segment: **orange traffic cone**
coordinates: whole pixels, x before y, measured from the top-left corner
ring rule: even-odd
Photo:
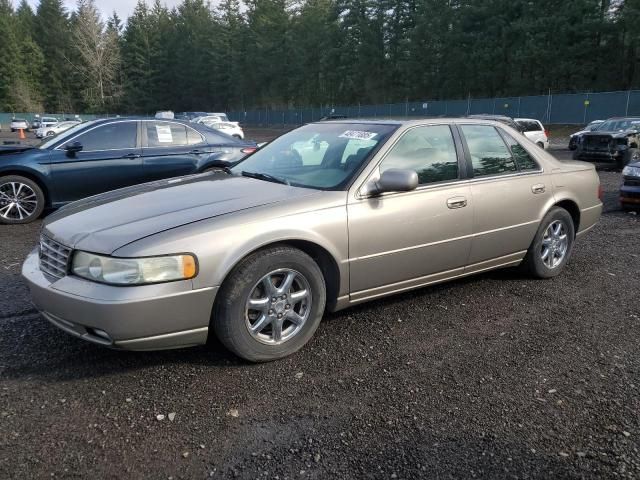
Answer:
[[[23,140],[26,139],[25,132],[24,134],[24,129],[20,128],[22,129],[19,129],[19,139]]]

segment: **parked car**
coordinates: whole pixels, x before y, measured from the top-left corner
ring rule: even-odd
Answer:
[[[594,120],[587,125],[581,130],[570,135],[569,143],[568,147],[570,151],[576,150],[578,140],[582,134],[588,132],[597,130],[600,125],[605,122],[603,120]]]
[[[13,118],[10,125],[11,132],[15,132],[19,130],[29,131],[29,125],[27,121],[25,119]]]
[[[506,116],[501,115],[485,114],[473,114],[466,117],[467,118],[483,120],[490,120],[497,121],[506,125],[516,130],[521,133],[523,133],[523,129],[513,118]]]
[[[620,190],[619,200],[623,209],[640,209],[640,161],[625,166],[622,172],[623,180]]]
[[[178,118],[184,120],[192,121],[197,118],[206,116],[210,115],[209,113],[205,112],[181,112],[177,114],[176,113],[176,118]]]
[[[573,154],[574,159],[604,162],[613,162],[621,169],[627,164],[640,160],[638,149],[640,138],[640,117],[625,117],[608,119],[599,126],[596,130],[582,134],[577,141],[577,147]]]
[[[45,219],[39,245],[28,257],[22,269],[37,307],[52,324],[84,340],[119,349],[150,350],[203,344],[214,335],[241,358],[257,362],[279,359],[297,351],[312,337],[325,311],[335,311],[373,299],[493,269],[518,265],[536,279],[559,276],[570,258],[575,239],[593,228],[602,211],[599,180],[593,165],[581,162],[560,162],[502,123],[464,119],[436,119],[406,121],[344,121],[311,123],[283,135],[226,171],[161,181],[111,192],[74,203]]]
[[[540,121],[536,119],[522,118],[516,118],[515,121],[521,128],[524,135],[539,146],[540,148],[547,149],[549,148],[549,134]]]
[[[200,117],[191,121],[202,124],[208,127],[222,132],[226,134],[240,139],[244,139],[244,132],[238,122],[232,122],[223,120],[221,116],[210,116]]]
[[[52,137],[61,133],[82,123],[78,121],[62,121],[64,122],[59,122],[53,125],[48,126],[44,126],[38,129],[35,133],[37,138]]]
[[[257,149],[256,143],[239,140],[203,126],[181,121],[123,118],[91,121],[79,124],[56,136],[47,139],[38,147],[18,145],[0,148],[0,193],[0,224],[28,223],[38,218],[46,207],[56,208],[70,202],[118,188],[171,177],[197,173],[230,165]]]
[[[40,128],[55,125],[58,121],[59,120],[53,117],[36,117],[33,121],[31,125],[31,130],[35,131]]]

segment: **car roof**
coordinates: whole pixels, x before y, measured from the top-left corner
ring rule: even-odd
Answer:
[[[353,124],[390,125],[395,126],[412,126],[428,124],[440,124],[445,123],[466,124],[488,124],[500,126],[505,125],[494,118],[458,117],[423,117],[408,119],[397,119],[393,118],[387,119],[344,119],[312,122],[315,124],[342,124],[346,125]]]

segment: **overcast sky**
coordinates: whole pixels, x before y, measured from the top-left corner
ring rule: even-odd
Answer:
[[[124,21],[133,11],[138,0],[96,0],[96,4],[101,11],[105,19],[109,17],[112,13],[115,10]],[[182,0],[161,0],[161,2],[171,8],[182,2]],[[63,0],[68,10],[75,10],[76,0]],[[29,2],[35,10],[40,0],[28,0]],[[20,3],[20,0],[12,0],[16,6]],[[154,0],[146,0],[148,4],[152,4]]]

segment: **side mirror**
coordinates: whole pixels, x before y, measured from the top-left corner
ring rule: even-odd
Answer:
[[[375,184],[374,192],[371,193],[379,194],[387,192],[406,192],[415,190],[418,186],[419,182],[418,176],[416,172],[412,170],[400,169],[388,169],[382,173],[380,177]]]
[[[76,141],[74,142],[66,145],[65,148],[68,154],[74,154],[83,150],[83,146],[80,142]]]

